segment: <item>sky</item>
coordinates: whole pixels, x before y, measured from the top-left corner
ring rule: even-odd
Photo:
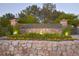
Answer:
[[[7,13],[13,13],[15,15],[19,13],[21,12],[19,11],[21,11],[30,5],[33,5],[33,2],[32,4],[26,3],[0,3],[0,16],[1,16]],[[56,3],[56,9],[59,11],[64,11],[66,13],[72,13],[78,15],[79,13],[79,3]],[[39,3],[37,3],[35,4],[39,7],[42,7],[43,4]]]

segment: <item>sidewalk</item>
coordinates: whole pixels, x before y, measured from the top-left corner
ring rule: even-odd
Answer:
[[[2,36],[4,37],[0,37],[0,40],[4,40],[7,39],[7,36]]]
[[[72,38],[79,39],[79,35],[71,35]]]

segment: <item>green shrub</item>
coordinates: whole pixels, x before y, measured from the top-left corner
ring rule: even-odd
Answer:
[[[58,41],[71,40],[76,40],[74,39],[70,36],[66,36],[58,34],[47,34],[47,33],[40,35],[42,34],[36,33],[25,33],[27,34],[16,35],[12,35],[8,36],[8,39],[11,40],[41,40],[54,41]]]

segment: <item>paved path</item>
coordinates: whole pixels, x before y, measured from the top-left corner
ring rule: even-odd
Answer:
[[[5,36],[2,37],[0,37],[0,40],[4,40],[8,38]]]
[[[71,35],[72,38],[79,39],[79,35]]]

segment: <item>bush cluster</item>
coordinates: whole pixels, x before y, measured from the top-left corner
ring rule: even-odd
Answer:
[[[15,35],[8,36],[8,39],[11,40],[41,40],[54,41],[58,41],[71,40],[76,40],[74,39],[70,36],[66,36],[58,34],[42,34],[42,35],[38,33],[26,33],[28,34]]]

